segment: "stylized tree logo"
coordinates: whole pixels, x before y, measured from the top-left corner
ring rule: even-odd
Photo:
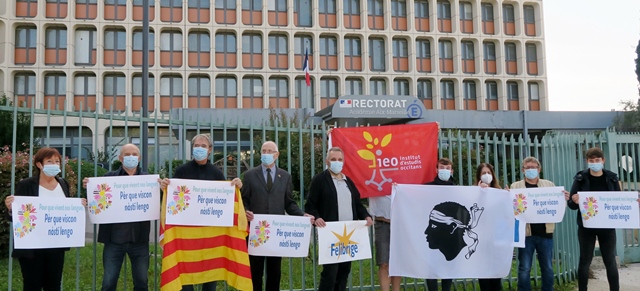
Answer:
[[[371,165],[368,167],[374,169],[372,176],[369,180],[365,181],[365,185],[369,185],[372,184],[377,186],[379,191],[383,190],[382,189],[382,185],[387,182],[392,182],[392,179],[384,177],[383,171],[396,170],[399,168],[388,168],[382,169],[378,167],[377,158],[381,156],[383,153],[382,149],[389,145],[393,136],[390,133],[386,135],[380,140],[376,137],[375,139],[368,131],[363,131],[363,137],[368,143],[365,145],[366,149],[362,149],[357,152],[360,157],[367,161],[371,161]],[[380,173],[381,181],[377,183],[375,179],[378,171]]]
[[[37,210],[33,204],[29,203],[30,204],[23,204],[18,211],[19,222],[14,224],[14,233],[16,237],[23,237],[34,230],[36,225],[35,223]]]
[[[517,194],[513,200],[514,212],[515,215],[524,214],[527,209],[527,204],[526,198],[527,198],[524,194],[520,193],[521,194]]]
[[[587,197],[586,201],[584,202],[583,203],[583,207],[585,211],[582,215],[585,221],[596,216],[598,212],[598,208],[597,201],[594,197]]]
[[[249,238],[249,242],[251,246],[256,247],[266,243],[269,240],[270,236],[270,225],[267,220],[262,220],[264,221],[259,221],[255,227],[254,235],[253,233]]]
[[[98,184],[96,188],[93,192],[93,201],[90,202],[88,206],[90,213],[95,214],[99,214],[109,208],[112,204],[112,198],[111,189],[109,185],[105,183],[101,184]]]
[[[168,214],[175,215],[187,209],[190,204],[189,202],[190,198],[189,193],[190,195],[190,190],[187,186],[183,185],[184,186],[177,186],[173,193],[173,199],[167,204],[168,210]]]

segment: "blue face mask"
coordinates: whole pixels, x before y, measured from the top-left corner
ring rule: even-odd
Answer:
[[[525,177],[528,179],[536,179],[534,178],[538,177],[538,170],[536,169],[525,169]]]
[[[138,156],[124,156],[123,159],[123,166],[128,169],[133,169],[137,168],[139,161],[139,160]]]
[[[274,158],[274,154],[261,154],[261,161],[263,165],[268,166],[274,163],[275,159]]]
[[[588,163],[588,165],[589,169],[596,173],[602,171],[602,170],[604,166],[602,163]]]
[[[451,176],[451,170],[445,169],[438,169],[438,178],[442,181],[449,181],[449,180]]]
[[[55,176],[59,173],[61,172],[60,166],[56,164],[46,164],[48,165],[44,165],[43,168],[42,172],[47,176],[51,177]]]
[[[208,149],[201,147],[194,147],[192,151],[192,154],[193,158],[197,161],[202,161],[208,158]]]
[[[331,161],[330,164],[330,171],[334,173],[334,174],[338,174],[342,171],[344,163],[339,161]]]

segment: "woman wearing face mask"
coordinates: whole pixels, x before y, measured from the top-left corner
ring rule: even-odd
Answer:
[[[490,164],[486,163],[482,163],[477,166],[475,181],[477,185],[484,188],[489,187],[498,189],[502,189],[501,188],[495,175],[494,167]],[[485,279],[478,279],[481,291],[497,291],[502,290],[501,278],[489,278]]]
[[[18,259],[21,268],[23,280],[23,290],[60,290],[64,260],[65,253],[69,248],[54,248],[50,249],[15,249],[11,252],[13,257]],[[49,198],[63,199],[71,196],[69,183],[57,175],[61,172],[61,156],[56,149],[47,147],[39,149],[34,158],[34,163],[36,167],[35,176],[21,180],[16,186],[14,195],[23,196],[33,196]],[[9,210],[7,219],[11,221],[11,204],[14,200],[14,196],[8,196],[5,200],[6,207]],[[82,198],[82,203],[86,208],[86,199]]]

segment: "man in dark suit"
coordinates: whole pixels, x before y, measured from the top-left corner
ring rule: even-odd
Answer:
[[[286,171],[275,166],[275,162],[279,155],[277,146],[274,142],[268,141],[262,145],[261,152],[261,160],[262,164],[249,170],[244,174],[243,185],[241,189],[242,198],[248,220],[252,222],[254,214],[266,214],[283,215],[286,213],[290,215],[304,216],[310,216],[312,225],[314,221],[312,217],[301,210],[293,199],[292,194],[292,182],[291,175]],[[249,256],[253,286],[253,291],[258,291],[262,290],[262,277],[264,269],[265,260],[267,269],[265,291],[275,291],[280,290],[281,264],[281,257]]]
[[[326,162],[328,169],[316,175],[312,180],[309,193],[305,207],[308,213],[316,217],[315,224],[318,227],[326,227],[325,221],[339,221],[366,220],[368,226],[373,225],[373,220],[361,202],[360,194],[354,183],[343,174],[342,170],[344,163],[344,153],[339,147],[333,147],[328,151]],[[342,291],[346,290],[347,282],[351,267],[351,262],[342,262],[344,263],[328,264],[324,265],[322,270],[319,291]]]

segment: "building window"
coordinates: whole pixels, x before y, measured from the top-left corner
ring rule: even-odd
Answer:
[[[287,36],[283,35],[269,35],[269,69],[277,69],[284,70],[288,69],[288,44]]]
[[[76,19],[96,19],[97,15],[97,0],[77,0],[75,1],[76,5]]]
[[[517,62],[516,45],[513,43],[505,43],[505,50],[506,70],[507,74],[517,74]]]
[[[535,19],[535,12],[534,7],[529,5],[525,5],[524,7],[523,5],[524,12],[525,34],[528,36],[535,36],[536,34]]]
[[[269,78],[269,108],[289,108],[289,102],[288,97],[289,95],[288,80],[284,78],[274,78]]]
[[[93,74],[80,74],[74,77],[74,107],[76,111],[85,111],[94,112],[96,109],[97,100],[96,99],[96,76]]]
[[[331,105],[335,103],[339,96],[338,80],[333,78],[322,78],[320,82],[321,82],[320,88],[321,92],[320,95],[321,101],[323,108]]]
[[[485,83],[486,87],[486,95],[487,93],[486,99],[491,100],[497,100],[498,98],[498,90],[497,83],[493,81],[488,81]]]
[[[497,72],[496,56],[495,45],[493,42],[485,42],[483,43],[484,57],[484,63],[485,73],[490,74],[496,74]]]
[[[235,24],[237,20],[236,17],[236,0],[215,0],[215,11],[216,11],[215,15],[216,23],[221,24]],[[208,1],[209,0],[203,0]]]
[[[368,21],[370,29],[380,30],[384,29],[384,9],[383,0],[368,0]]]
[[[294,24],[299,27],[312,27],[312,0],[295,0],[294,3]]]
[[[471,3],[467,2],[460,2],[459,4],[460,14],[460,18],[461,32],[464,33],[473,33],[473,14],[472,7]]]
[[[126,0],[104,0],[104,20],[124,20],[126,17]]]
[[[178,31],[166,31],[161,33],[161,38],[160,51],[161,55],[160,58],[162,67],[182,67],[182,33]]]
[[[303,70],[304,65],[304,61],[308,52],[309,59],[309,70],[313,70],[314,66],[313,57],[314,51],[313,53],[313,48],[312,37],[308,35],[296,35],[294,38],[294,51],[295,69],[299,70]]]
[[[370,91],[369,95],[387,95],[386,83],[387,82],[383,79],[372,78],[370,81]]]
[[[216,108],[237,108],[237,103],[236,99],[237,97],[237,82],[235,77],[217,77],[215,86],[216,98]]]
[[[517,100],[519,99],[518,84],[515,82],[507,82],[507,95],[509,100]]]
[[[80,66],[85,65],[95,65],[96,61],[97,46],[96,35],[96,30],[85,30],[77,29],[75,37],[75,64]]]
[[[540,98],[539,90],[539,86],[537,83],[533,82],[529,82],[528,85],[528,87],[529,99],[533,101],[538,101]]]
[[[262,36],[255,34],[246,34],[242,36],[243,63],[243,67],[249,69],[262,69]]]
[[[431,72],[432,68],[431,67],[431,49],[429,40],[422,39],[418,39],[416,42],[416,48],[417,70],[420,72]]]
[[[215,49],[216,55],[215,57],[216,67],[221,68],[237,68],[237,48],[236,35],[232,33],[217,33],[215,41]]]
[[[407,6],[405,0],[391,0],[392,20],[392,29],[404,31],[407,30]]]
[[[124,30],[116,29],[109,29],[105,30],[104,37],[104,66],[124,66],[126,62],[126,33]]]
[[[336,9],[336,0],[320,0],[318,4],[319,4],[319,23],[320,27],[327,28],[337,28]]]
[[[406,72],[409,70],[408,59],[408,43],[406,39],[393,39],[392,42],[393,47],[394,69],[395,71],[399,71]]]
[[[132,19],[135,21],[142,21],[143,19],[143,13],[144,9],[143,4],[143,0],[133,0],[133,12]],[[150,6],[149,11],[149,19],[150,21],[154,21],[155,11],[155,1],[150,0],[149,3]]]
[[[319,44],[320,48],[320,69],[325,70],[338,70],[337,49],[337,38],[333,36],[320,36]]]
[[[474,46],[473,42],[467,41],[462,41],[461,44],[462,60],[463,72],[466,73],[475,73],[475,59]]]
[[[112,110],[118,112],[123,112],[126,107],[126,80],[124,74],[108,74],[104,76],[103,93],[103,112],[111,112]]]
[[[354,78],[347,78],[345,81],[345,94],[348,95],[362,95],[363,93],[363,87],[362,80]]]
[[[210,12],[211,0],[188,0],[188,21],[192,23],[210,23]],[[229,18],[233,18],[235,24],[235,3],[224,3],[228,1],[221,1],[217,0],[215,4],[216,4],[216,14],[217,20],[224,22],[227,15],[227,9],[225,9],[225,4],[233,4],[232,12]]]
[[[429,80],[419,79],[417,83],[417,97],[422,100],[427,99],[432,99],[432,82]]]
[[[174,108],[183,108],[183,78],[179,75],[166,75],[161,77],[160,88],[160,112],[168,112]]]
[[[439,43],[440,70],[443,73],[453,73],[453,52],[452,45],[451,41],[447,40],[440,40]]]
[[[37,7],[37,0],[16,0],[16,16],[19,17],[31,18],[36,17],[38,8]]]
[[[315,108],[314,85],[314,81],[315,80],[311,79],[311,86],[307,86],[305,77],[297,77],[294,82],[295,82],[295,104],[296,108]]]
[[[182,9],[183,5],[182,0],[160,0],[161,11],[160,15],[161,21],[166,22],[181,22],[183,16]]]
[[[36,77],[34,73],[26,72],[16,74],[14,78],[14,95],[18,101],[18,105],[24,107],[33,107],[35,101],[36,87]]]
[[[45,44],[45,65],[62,65],[66,64],[67,58],[67,32],[66,28],[60,27],[51,27],[46,29]]]
[[[132,104],[131,108],[134,113],[142,111],[142,75],[134,75],[132,79]],[[149,74],[148,81],[148,106],[147,108],[148,112],[153,112],[155,109],[155,104],[154,100],[155,92],[155,85],[154,76],[151,74]]]
[[[143,54],[142,45],[142,38],[143,34],[141,30],[137,30],[133,32],[132,62],[133,66],[137,67],[142,66],[142,58]],[[149,38],[148,42],[149,56],[149,65],[151,68],[154,64],[155,58],[155,36],[154,31],[150,30],[148,38]]]
[[[344,24],[345,28],[357,29],[361,28],[360,9],[360,0],[343,0],[343,4],[344,10],[343,9],[344,17]]]
[[[344,51],[345,57],[345,69],[349,71],[362,71],[362,58],[361,39],[357,37],[345,37],[344,41],[345,53]]]
[[[425,0],[414,0],[414,4],[416,23],[416,29],[419,31],[426,32],[430,31],[429,14],[429,2]]]
[[[261,78],[255,77],[246,77],[242,79],[243,89],[242,95],[243,97],[242,105],[243,104],[242,108],[263,108],[263,82]]]
[[[269,25],[276,26],[288,26],[287,17],[287,0],[268,0],[268,17]]]
[[[385,55],[386,51],[385,46],[384,39],[380,38],[369,38],[369,51],[370,71],[386,71],[385,62]]]
[[[37,32],[36,27],[26,26],[20,26],[16,28],[15,45],[15,64],[29,64],[27,65],[35,64],[36,59]]]
[[[538,75],[537,54],[537,48],[535,44],[526,44],[526,49],[527,67],[527,71],[529,75]]]
[[[453,81],[449,80],[445,80],[441,81],[440,95],[442,99],[454,99],[455,94],[454,93],[454,85]]]
[[[243,25],[262,25],[262,9],[263,5],[262,0],[242,0],[242,9]]]
[[[513,5],[509,4],[504,4],[503,7],[503,15],[504,29],[504,33],[507,35],[515,35],[515,14]]]
[[[395,95],[405,96],[409,96],[410,95],[409,88],[409,81],[405,79],[395,79],[394,82],[394,89]]]
[[[189,67],[196,68],[206,68],[210,67],[210,61],[211,57],[210,54],[211,50],[210,43],[210,36],[208,32],[190,32],[188,39],[188,44],[189,56],[188,54]]]
[[[67,14],[68,6],[68,0],[47,0],[46,3],[46,17],[49,18],[66,18],[68,13]]]
[[[476,85],[474,81],[463,81],[463,89],[464,99],[469,100],[475,100],[476,98]]]
[[[482,3],[481,6],[482,21],[483,27],[483,33],[488,34],[495,34],[494,18],[494,14],[493,5],[490,3]]]
[[[211,108],[211,82],[209,76],[196,75],[194,76],[190,76],[188,80],[188,108]]]
[[[449,1],[438,1],[437,4],[438,23],[439,31],[442,32],[452,32],[451,15],[451,6]]]
[[[66,92],[66,75],[62,74],[47,74],[45,77],[44,104],[45,108],[49,109],[58,110],[65,110]]]

